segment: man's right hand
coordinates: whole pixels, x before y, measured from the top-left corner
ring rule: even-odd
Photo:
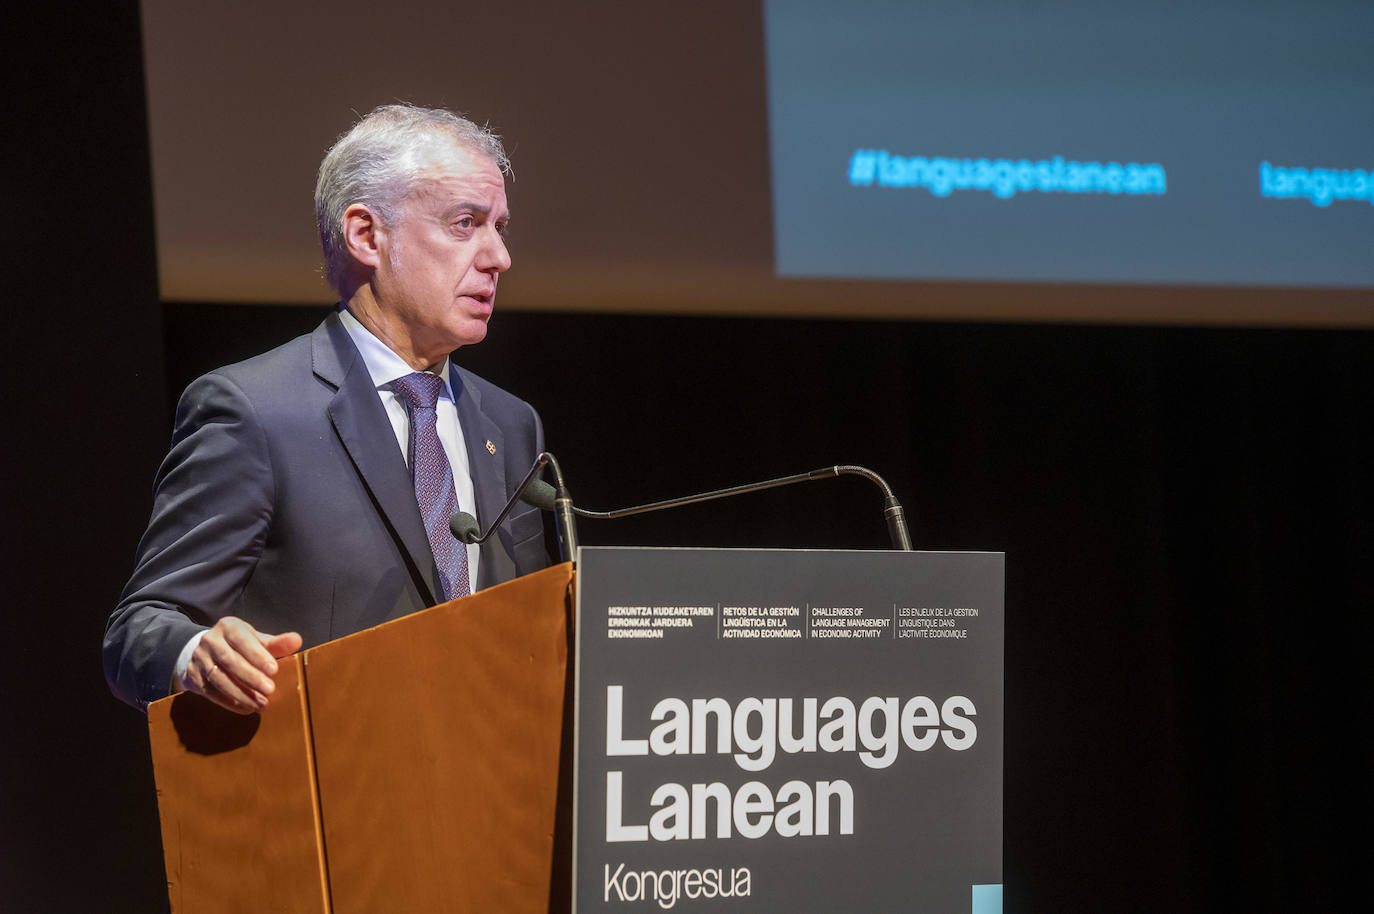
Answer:
[[[266,706],[275,687],[272,677],[277,671],[278,665],[275,658],[286,656],[300,649],[303,638],[295,632],[270,635],[259,632],[240,618],[227,616],[217,621],[200,639],[180,680],[181,689],[195,692],[231,711],[245,715],[254,713]]]

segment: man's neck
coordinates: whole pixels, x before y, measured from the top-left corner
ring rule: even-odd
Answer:
[[[367,284],[361,284],[344,303],[348,311],[375,337],[416,371],[431,371],[438,374],[448,354],[443,353],[434,358],[416,351],[410,336],[399,322],[392,321],[387,311],[381,307]]]

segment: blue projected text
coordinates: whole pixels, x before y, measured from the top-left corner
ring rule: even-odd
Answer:
[[[1164,195],[1168,189],[1166,171],[1160,163],[1078,162],[1059,156],[1035,161],[985,158],[905,157],[882,150],[858,149],[849,157],[848,178],[850,185],[902,188],[925,188],[936,197],[946,197],[956,190],[973,190],[990,192],[999,199],[1008,199],[1020,192],[1129,195]]]
[[[1282,199],[1287,198],[1306,199],[1316,206],[1327,207],[1334,200],[1352,199],[1374,201],[1374,174],[1360,169],[1340,170],[1336,169],[1274,166],[1267,161],[1262,161],[1259,170],[1261,197]]]

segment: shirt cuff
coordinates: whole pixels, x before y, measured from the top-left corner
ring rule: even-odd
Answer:
[[[182,649],[175,663],[170,692],[174,694],[184,690],[183,679],[189,667],[191,657],[195,649],[208,630],[208,629],[196,633]]]

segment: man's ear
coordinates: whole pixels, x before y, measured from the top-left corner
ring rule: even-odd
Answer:
[[[380,248],[382,230],[376,215],[366,206],[358,202],[348,207],[343,216],[343,234],[346,246],[354,259],[363,265],[375,269],[379,266],[381,261]]]

